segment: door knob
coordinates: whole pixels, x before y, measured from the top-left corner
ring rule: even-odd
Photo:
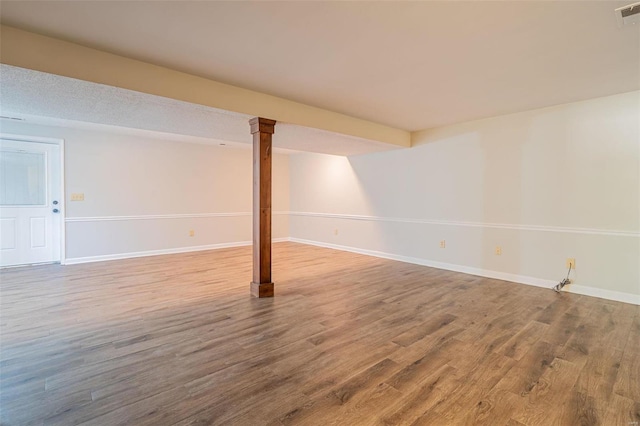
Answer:
[[[59,209],[55,208],[53,210],[54,213],[59,213]]]
[[[53,205],[57,205],[59,202],[56,200],[54,200],[53,203]]]

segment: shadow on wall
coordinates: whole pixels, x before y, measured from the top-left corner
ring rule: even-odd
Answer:
[[[568,290],[618,300],[629,300],[626,295],[640,295],[640,190],[640,130],[637,119],[640,106],[640,91],[419,132],[414,135],[414,147],[350,157],[346,159],[306,154],[292,158],[292,212],[312,212],[295,218],[292,237],[395,255],[442,266],[463,266],[457,269],[481,275],[492,272],[506,279],[550,287],[566,276],[565,259],[576,258],[577,269],[570,273],[575,285]],[[328,174],[330,161],[339,171]],[[340,235],[333,235],[333,229],[340,227]]]
[[[349,162],[366,201],[359,213],[373,217],[368,229],[377,237],[364,236],[356,241],[356,247],[457,265],[521,275],[534,274],[539,269],[540,252],[548,251],[551,240],[537,239],[538,245],[532,246],[522,239],[524,230],[518,229],[521,225],[553,225],[561,202],[558,197],[557,183],[548,168],[560,169],[565,161],[564,155],[545,155],[548,149],[540,149],[540,144],[554,144],[558,137],[548,138],[548,128],[557,131],[564,121],[560,118],[557,123],[545,123],[546,117],[537,118],[525,115],[505,120],[486,121],[480,125],[473,123],[422,132],[413,148],[349,157]],[[556,258],[558,275],[562,273],[561,262]],[[544,223],[529,222],[540,218]]]

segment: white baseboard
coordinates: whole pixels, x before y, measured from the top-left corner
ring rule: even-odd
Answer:
[[[568,292],[578,294],[610,300],[632,304],[636,305],[640,305],[640,295],[633,294],[609,290],[586,286],[572,284],[566,286],[564,290]]]
[[[222,243],[206,245],[175,248],[137,252],[122,253],[84,257],[72,258],[68,258],[61,263],[64,265],[70,265],[95,262],[118,260],[142,257],[193,252],[245,246],[251,245],[252,241],[241,241],[237,242]],[[289,241],[289,238],[286,237],[282,238],[277,238],[271,239],[273,243]]]
[[[545,279],[478,268],[455,264],[434,261],[426,259],[405,256],[347,246],[289,237],[271,239],[275,243],[288,241],[361,254],[381,258],[463,273],[551,289],[558,282]],[[68,265],[142,257],[220,249],[252,245],[252,241],[242,241],[207,245],[147,251],[74,258],[68,258],[61,264]],[[563,291],[636,305],[640,305],[640,295],[607,290],[594,287],[573,284],[566,287]]]
[[[490,278],[551,289],[558,282],[550,280],[508,273],[461,265],[440,262],[418,258],[398,255],[382,252],[346,246],[290,237],[289,241],[366,255],[409,263]],[[613,291],[593,287],[577,285],[569,285],[563,290],[572,293],[638,305],[640,305],[640,295]]]

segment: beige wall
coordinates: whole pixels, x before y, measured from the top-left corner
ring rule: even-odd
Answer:
[[[640,304],[640,91],[436,129],[414,134],[415,148],[350,157],[313,154],[274,155],[274,212],[274,238],[293,239],[464,272],[550,287],[566,275],[565,258],[577,258],[571,291]],[[142,254],[196,249],[247,242],[251,239],[251,150],[205,145],[138,136],[2,121],[0,132],[66,139],[66,171],[67,257],[74,261],[107,259]],[[84,192],[85,202],[69,202],[70,193]],[[502,256],[494,255],[495,246],[502,246]],[[446,240],[446,249],[439,248],[439,241]],[[187,236],[192,228],[196,236]]]
[[[414,133],[415,148],[345,158],[313,154],[291,155],[291,237],[467,272],[547,286],[564,278],[566,257],[576,258],[577,266],[571,291],[640,302],[640,91]],[[502,246],[502,256],[494,255],[495,246]],[[440,240],[446,240],[446,249],[439,248]]]
[[[98,258],[125,257],[129,254],[141,254],[158,251],[172,251],[246,242],[251,240],[252,177],[252,154],[249,148],[224,147],[180,142],[108,132],[83,130],[9,122],[4,120],[0,129],[4,133],[65,139],[66,239],[66,255],[70,262]],[[289,210],[289,195],[288,156],[274,154],[273,208],[275,212]],[[286,214],[275,214],[273,221],[274,238],[288,237],[288,218]],[[81,202],[70,201],[71,193],[84,193],[86,199]],[[190,229],[195,231],[194,237],[189,236]]]
[[[353,136],[399,146],[411,146],[410,132],[354,117],[203,78],[64,41],[0,24],[0,63],[122,88],[245,114]]]

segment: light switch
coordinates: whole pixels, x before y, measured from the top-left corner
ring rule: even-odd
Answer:
[[[84,201],[84,193],[72,193],[71,196],[71,201]]]

